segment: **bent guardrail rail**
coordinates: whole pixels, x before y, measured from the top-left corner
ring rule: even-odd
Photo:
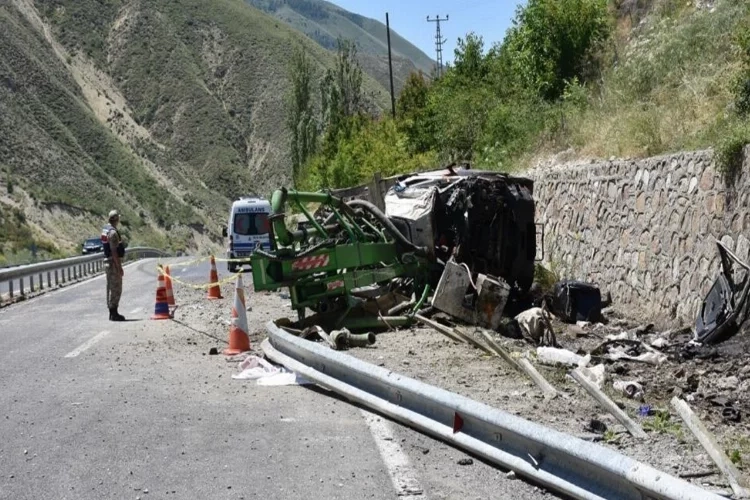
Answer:
[[[292,335],[270,322],[266,326],[269,338],[261,344],[266,356],[322,386],[340,394],[350,400],[463,449],[556,491],[577,499],[600,500],[615,498],[621,499],[718,500],[722,497],[607,448],[552,429],[448,391],[426,384]]]
[[[8,300],[2,299],[6,294],[12,302],[17,295],[23,297],[27,294],[66,284],[103,271],[105,261],[102,253],[48,261],[0,269],[0,304]],[[153,257],[163,257],[169,254],[156,248],[144,247],[134,247],[126,249],[125,260],[134,260]],[[18,288],[14,288],[14,282],[18,282]]]

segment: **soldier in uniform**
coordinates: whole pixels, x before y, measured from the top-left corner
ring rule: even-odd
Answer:
[[[102,229],[101,239],[106,260],[107,294],[107,302],[110,313],[109,317],[110,321],[125,321],[124,316],[120,315],[118,311],[119,303],[122,291],[122,278],[124,274],[122,263],[124,256],[124,245],[117,229],[120,221],[119,213],[115,210],[109,212],[109,223]]]

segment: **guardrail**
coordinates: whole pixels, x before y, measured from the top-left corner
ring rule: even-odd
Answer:
[[[269,338],[263,342],[262,349],[268,357],[318,384],[342,395],[348,399],[468,451],[571,498],[591,500],[604,500],[614,498],[630,500],[660,499],[679,500],[718,500],[722,497],[612,450],[524,419],[451,392],[426,384],[292,335],[270,322],[266,326]]]
[[[67,284],[81,279],[85,277],[103,272],[105,261],[102,253],[55,260],[32,264],[0,269],[0,305],[3,301],[3,296],[7,295],[11,302],[18,296],[24,297],[30,293]],[[168,254],[158,249],[146,247],[135,247],[126,249],[125,260],[134,260],[143,258],[168,256]],[[18,283],[18,288],[14,288],[14,283]]]

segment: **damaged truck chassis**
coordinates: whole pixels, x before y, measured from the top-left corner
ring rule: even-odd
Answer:
[[[367,199],[367,187],[340,197],[333,193],[310,193],[281,189],[272,196],[271,251],[257,249],[252,258],[254,289],[269,291],[288,286],[293,309],[298,312],[300,329],[313,324],[334,328],[366,329],[409,325],[441,280],[449,262],[469,271],[468,288],[458,290],[459,306],[471,311],[486,310],[489,322],[494,324],[509,298],[511,303],[527,294],[533,280],[536,251],[536,227],[534,221],[533,182],[528,179],[510,177],[504,174],[471,170],[467,168],[450,168],[443,170],[395,178],[384,198]],[[293,228],[287,226],[288,211],[292,206],[301,213],[301,222]],[[483,287],[494,300],[491,304],[481,301],[479,292]],[[406,310],[399,316],[390,315],[399,310]]]

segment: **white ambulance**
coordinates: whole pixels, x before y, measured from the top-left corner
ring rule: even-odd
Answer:
[[[250,256],[259,244],[263,250],[270,250],[270,234],[269,216],[271,212],[271,206],[268,200],[255,197],[243,197],[233,202],[227,226],[223,231],[224,236],[228,238],[227,259],[240,259],[241,262],[228,262],[228,270],[233,273],[241,266],[250,264]]]

